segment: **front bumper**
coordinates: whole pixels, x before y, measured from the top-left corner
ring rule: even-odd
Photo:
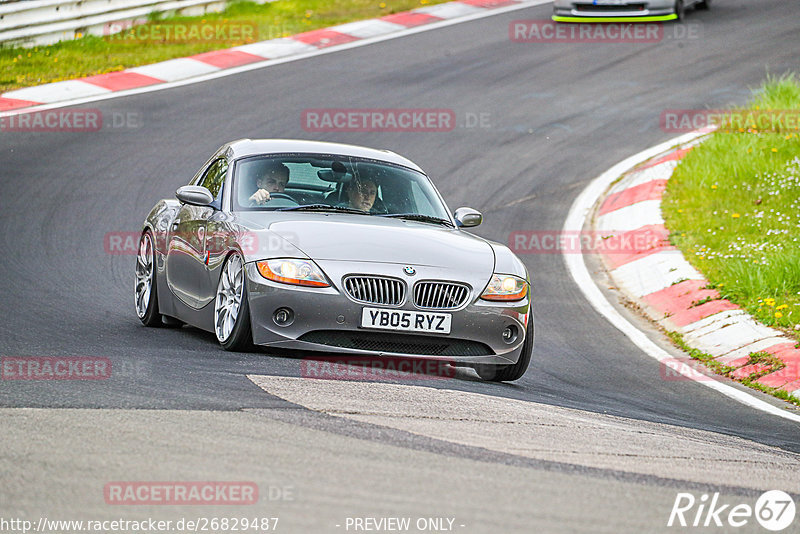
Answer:
[[[362,308],[382,306],[354,302],[339,289],[341,276],[333,277],[335,287],[311,288],[276,283],[265,279],[259,274],[254,263],[245,265],[254,344],[287,349],[381,357],[400,357],[429,359],[461,364],[514,364],[519,359],[524,341],[527,321],[533,319],[528,298],[512,303],[487,302],[477,298],[484,287],[473,288],[469,304],[460,310],[436,312],[453,314],[450,335],[412,333],[360,328]],[[397,271],[397,266],[384,264],[370,264],[356,267],[352,272],[387,276]],[[286,326],[280,326],[272,319],[279,308],[291,308],[294,320]],[[519,334],[510,344],[502,339],[503,329],[513,325]],[[408,299],[402,306],[385,308],[421,312]],[[429,269],[425,279],[448,279],[445,277],[432,277]]]
[[[661,22],[678,19],[673,6],[667,2],[663,2],[664,6],[648,4],[644,9],[638,7],[629,9],[623,4],[608,6],[589,4],[571,4],[567,7],[555,6],[552,19],[557,22],[576,22],[580,23],[591,22]]]

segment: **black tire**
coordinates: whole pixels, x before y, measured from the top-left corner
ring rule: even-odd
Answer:
[[[241,292],[241,301],[238,314],[233,327],[227,339],[223,340],[217,334],[217,339],[224,350],[235,352],[247,352],[253,349],[252,331],[249,308],[249,304],[246,285],[246,275],[243,262],[241,273],[243,278]],[[241,257],[234,253],[227,260],[223,270],[227,267],[227,263],[232,261],[233,258],[237,258],[242,261]],[[220,296],[218,289],[214,304],[216,309]],[[222,285],[222,279],[218,284]]]
[[[239,352],[250,352],[253,348],[252,331],[249,310],[249,304],[247,300],[246,288],[245,287],[242,307],[237,322],[231,335],[226,342],[220,342],[220,344],[226,351]]]
[[[685,17],[685,6],[683,0],[676,0],[674,9],[677,17],[675,20],[677,22],[683,21]]]
[[[710,8],[711,2],[713,0],[701,0],[695,4],[695,8],[699,10],[707,10]]]
[[[155,241],[151,232],[148,230],[141,235],[136,261],[136,274],[135,303],[137,310],[137,316],[146,327],[161,327],[163,324],[161,315],[158,311],[157,282],[156,278],[155,257]],[[147,303],[143,314],[140,314],[139,307],[139,298],[140,284],[145,282],[144,277],[140,275],[140,269],[144,276],[147,267],[142,261],[143,254],[148,257],[148,253],[144,252],[142,247],[149,248],[149,280],[150,287],[148,296],[143,296],[143,305],[145,300]]]
[[[480,377],[484,380],[496,382],[515,381],[522,377],[528,369],[531,359],[533,350],[534,338],[533,314],[531,313],[526,330],[526,336],[519,359],[516,364],[502,365],[495,365],[485,364],[475,366],[476,371]]]

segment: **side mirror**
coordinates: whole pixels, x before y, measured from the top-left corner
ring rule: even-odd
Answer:
[[[214,201],[214,197],[206,187],[187,185],[179,188],[176,192],[177,199],[184,203],[199,206],[207,206]]]
[[[458,227],[472,227],[480,225],[482,222],[482,214],[476,210],[468,207],[461,207],[455,210],[454,215]]]

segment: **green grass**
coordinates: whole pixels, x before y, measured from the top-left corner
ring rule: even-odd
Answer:
[[[733,301],[768,325],[781,328],[797,336],[800,322],[800,133],[795,129],[761,131],[750,129],[716,133],[684,158],[669,181],[661,206],[671,240],[720,293],[722,297]],[[800,83],[792,74],[777,78],[769,78],[755,94],[749,110],[800,110]]]
[[[697,349],[690,347],[684,340],[682,334],[675,332],[667,332],[667,336],[671,339],[673,343],[687,353],[688,353],[691,358],[701,361],[714,372],[727,377],[736,367],[727,366],[715,360],[712,355],[703,352]]]
[[[282,37],[348,22],[387,15],[429,5],[441,3],[446,0],[295,0],[279,0],[261,5],[246,0],[230,4],[225,12],[197,17],[171,17],[159,20],[154,15],[148,25],[158,24],[164,21],[187,23],[202,21],[222,21],[230,25],[257,25],[256,39],[224,42],[216,41],[182,42],[142,42],[134,40],[124,40],[111,36],[98,37],[89,35],[70,41],[65,41],[50,46],[30,48],[0,48],[0,92],[52,82],[117,71],[132,67],[273,38]]]

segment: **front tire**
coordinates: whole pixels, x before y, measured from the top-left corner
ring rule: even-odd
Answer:
[[[239,254],[234,253],[227,259],[221,274],[215,298],[214,329],[216,337],[223,349],[230,351],[246,351],[252,347],[252,332],[250,319],[249,306],[246,289],[246,276],[243,261]]]
[[[135,304],[137,315],[144,325],[150,327],[162,327],[162,317],[158,310],[157,288],[154,261],[155,257],[154,242],[151,232],[147,230],[141,236],[137,255],[136,264]]]
[[[528,369],[532,356],[534,340],[533,314],[531,312],[526,330],[526,336],[519,359],[515,364],[502,365],[482,364],[475,367],[477,374],[484,380],[497,382],[514,381],[522,377]]]

